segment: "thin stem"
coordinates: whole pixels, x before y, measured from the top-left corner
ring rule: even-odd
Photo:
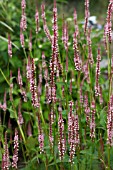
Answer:
[[[20,132],[24,142],[25,145],[26,143],[26,142],[24,134],[20,124],[19,125],[18,118],[15,110],[14,112],[13,110],[8,108],[8,110],[14,113],[14,116],[17,122]]]
[[[27,55],[25,49],[26,48],[23,48],[24,54],[26,58],[27,61]]]
[[[10,83],[6,77],[0,67],[0,71],[2,75],[6,81],[9,86],[10,86]]]
[[[110,145],[107,146],[108,156],[108,165],[107,170],[110,170]]]

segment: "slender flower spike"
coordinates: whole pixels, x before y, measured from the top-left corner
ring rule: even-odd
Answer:
[[[40,66],[39,76],[39,80],[37,90],[37,97],[38,103],[40,103],[40,99],[42,92],[42,68]]]
[[[10,34],[8,34],[8,53],[10,57],[11,59],[12,57],[12,44]]]
[[[47,25],[46,21],[45,10],[45,5],[43,3],[41,6],[42,13],[43,25],[44,31],[49,41],[52,42],[52,38],[50,34],[50,32]]]
[[[42,56],[42,67],[44,71],[44,78],[46,82],[47,83],[49,79],[49,75],[47,65],[45,59],[45,55],[43,51]]]
[[[68,142],[70,145],[71,134],[72,120],[72,115],[73,105],[73,101],[70,101],[69,104],[70,110],[68,114]]]
[[[24,12],[22,12],[22,14],[20,22],[20,30],[25,31],[27,28],[27,22],[26,13]]]
[[[21,6],[22,10],[25,10],[26,6],[26,1],[24,0],[21,1]]]
[[[36,26],[36,34],[38,34],[39,30],[39,15],[38,8],[36,8],[35,18]]]
[[[36,84],[35,71],[35,65],[33,57],[31,60],[31,70],[30,83],[30,89],[32,96],[32,105],[35,107],[39,107],[40,103],[39,105],[36,89],[38,88],[36,88]]]
[[[94,62],[93,57],[92,51],[92,47],[91,34],[91,28],[88,28],[87,38],[88,52],[88,61],[91,65],[92,66]]]
[[[86,80],[89,85],[90,81],[89,74],[88,61],[83,65],[82,71],[84,74],[83,82],[85,80],[86,78]],[[82,82],[82,84],[83,84],[83,83]]]
[[[23,117],[21,111],[21,99],[18,107],[18,122],[21,126],[24,122]]]
[[[76,26],[77,23],[77,13],[76,9],[74,9],[74,13],[73,18],[74,16],[74,22]]]
[[[57,99],[56,98],[56,87],[54,83],[51,88],[51,96],[53,103],[55,103]]]
[[[41,121],[39,113],[38,114],[38,139],[39,143],[40,153],[44,152],[44,136],[41,124]]]
[[[54,84],[54,79],[55,77],[53,76],[59,77],[59,73],[63,72],[62,71],[62,68],[59,60],[58,53],[59,55],[58,40],[58,31],[57,16],[57,10],[56,1],[54,1],[53,14],[53,32],[52,47],[52,57],[50,65],[51,73],[51,81],[53,86]]]
[[[54,116],[53,109],[51,109],[49,116],[49,140],[52,147],[53,145],[53,139],[54,141],[52,130],[52,125],[54,122]]]
[[[85,35],[88,28],[88,19],[90,15],[89,8],[89,0],[85,0],[85,22],[84,31]]]
[[[90,136],[93,141],[95,137],[95,111],[96,113],[95,106],[95,101],[92,101],[91,108],[91,113],[90,126]]]
[[[77,114],[75,117],[75,142],[76,148],[80,143],[79,130],[79,118]]]
[[[58,126],[58,131],[59,135],[58,144],[59,156],[60,160],[63,160],[66,149],[66,145],[64,135],[64,122],[62,116],[62,109],[60,106],[58,110],[59,110]]]
[[[18,131],[19,130],[15,129],[14,143],[14,147],[13,156],[12,168],[18,169],[17,168],[18,156],[19,144],[18,139],[19,141],[18,136]]]
[[[28,102],[27,101],[26,91],[23,89],[22,85],[23,87],[22,77],[20,72],[20,68],[18,68],[18,83],[20,87],[20,90],[21,94],[23,97],[24,102]]]
[[[112,39],[111,36],[112,38],[112,24],[111,20],[113,9],[113,2],[109,2],[107,13],[106,23],[105,28],[105,40],[107,35],[109,43],[111,43]]]
[[[56,2],[54,2],[53,13],[53,32],[52,47],[52,58],[50,62],[50,67],[51,71],[50,75],[51,79],[51,88],[54,84],[54,81],[57,69],[58,63],[57,64],[58,50],[58,33],[57,18],[57,13]]]
[[[70,149],[69,153],[70,155],[69,162],[73,163],[73,159],[75,154],[75,129],[76,131],[75,126],[75,119],[74,115],[71,115],[71,122],[70,131],[71,129],[70,133],[71,131],[70,136]]]
[[[20,68],[18,68],[18,83],[20,87],[20,89],[21,89],[23,85],[22,78],[20,71]]]
[[[99,83],[100,69],[100,65],[101,57],[100,52],[100,48],[98,48],[97,62],[96,67],[96,75],[95,80],[96,78],[95,89],[95,96],[100,96],[100,88]]]
[[[31,60],[29,55],[28,58],[26,69],[26,76],[29,81],[31,77]]]
[[[75,115],[75,117],[72,113],[70,121],[70,158],[69,160],[72,164],[73,162],[73,160],[75,153],[76,146],[77,148],[80,143],[79,130],[79,122],[78,115]]]
[[[111,95],[110,98],[110,100],[108,104],[108,108],[107,121],[107,144],[110,144],[108,145],[113,146],[113,122],[112,124],[113,120],[113,95]]]
[[[4,148],[4,152],[2,158],[2,170],[9,170],[9,165],[10,167],[9,162],[9,153],[7,141],[7,132],[5,132],[5,137]]]
[[[81,69],[81,63],[79,55],[79,51],[77,45],[77,37],[76,32],[74,32],[73,41],[74,57],[75,69],[78,71],[82,70]]]
[[[46,68],[47,67],[46,64],[45,59],[45,55],[43,51],[42,53],[42,68]]]
[[[74,15],[73,16],[74,18],[75,30],[77,37],[79,33],[79,30],[77,22],[77,13],[75,8],[74,10]]]
[[[66,51],[68,51],[68,26],[66,22],[64,22],[64,17],[63,19],[63,23],[62,36],[62,41],[64,45]]]
[[[23,49],[25,46],[24,35],[22,29],[20,29],[20,42]]]
[[[46,101],[48,105],[52,100],[51,97],[51,88],[48,82],[45,84],[46,94]]]

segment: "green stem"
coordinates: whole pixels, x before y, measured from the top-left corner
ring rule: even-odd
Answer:
[[[26,143],[26,142],[24,134],[20,124],[18,122],[19,121],[17,121],[19,129],[24,142],[25,145]]]
[[[92,170],[92,163],[93,159],[94,149],[95,141],[92,141],[91,152],[91,161],[90,166],[90,170]]]
[[[107,170],[110,170],[110,146],[108,144],[107,148],[108,152],[108,165]]]
[[[70,170],[72,170],[72,163],[70,161]]]
[[[42,111],[39,111],[41,118],[45,131],[46,135],[48,134],[47,131],[46,124],[43,116]],[[40,105],[40,107],[41,107],[41,106]]]
[[[20,132],[24,142],[25,145],[26,143],[26,142],[24,134],[20,124],[19,125],[18,118],[15,110],[14,112],[13,110],[8,108],[8,110],[14,113],[14,116],[17,122]]]
[[[2,75],[6,81],[9,86],[10,86],[10,82],[9,82],[1,69],[0,67],[0,71]]]
[[[25,49],[26,48],[23,48],[24,54],[26,58],[27,61],[27,55]]]

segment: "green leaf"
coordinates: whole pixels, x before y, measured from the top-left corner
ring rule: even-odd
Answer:
[[[107,114],[105,110],[103,109],[100,113],[100,124],[105,130],[106,128],[106,120]]]
[[[2,138],[3,132],[3,128],[4,130],[3,126],[0,126],[0,139]]]
[[[13,118],[17,119],[17,113],[16,115],[15,111],[12,110],[12,106],[9,108],[8,109],[10,113],[10,118],[12,118],[13,120]]]
[[[29,136],[26,142],[26,145],[30,151],[31,149],[32,151],[33,147],[34,149],[37,143],[37,139],[32,137],[31,135],[30,138]]]
[[[0,148],[0,162],[2,162],[2,157],[3,149]]]
[[[13,103],[16,108],[19,104],[20,100],[20,99],[21,98],[17,98],[13,101],[15,102]]]
[[[8,43],[8,39],[7,39],[4,37],[0,35],[0,39]],[[15,48],[19,50],[19,48],[16,44],[12,43],[12,44]]]
[[[12,28],[4,22],[0,21],[0,24],[4,26],[10,30],[10,31],[14,32]]]

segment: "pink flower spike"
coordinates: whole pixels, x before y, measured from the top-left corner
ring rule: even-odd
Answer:
[[[95,109],[96,105],[95,107],[95,101],[92,101],[91,108],[91,113],[90,126],[90,136],[92,140],[92,142],[95,138],[95,126],[96,126],[95,122],[95,118],[96,108]]]
[[[12,44],[10,34],[8,34],[8,53],[10,57],[11,59],[12,57]]]
[[[75,70],[80,71],[81,69],[81,60],[80,59],[78,47],[77,38],[76,32],[74,32],[73,39],[73,44],[74,54],[74,58]]]
[[[64,122],[62,116],[62,110],[61,106],[59,106],[58,111],[59,111],[58,126],[58,131],[59,135],[58,144],[59,156],[60,160],[63,160],[65,152],[66,152],[66,144],[64,136]]]
[[[21,29],[20,32],[20,40],[22,48],[26,47],[25,46],[24,37],[24,35]]]
[[[35,18],[36,26],[36,34],[38,34],[39,28],[39,15],[38,8],[36,8]]]
[[[50,34],[50,32],[47,25],[46,21],[45,10],[45,5],[43,3],[41,6],[42,13],[43,25],[44,31],[49,41],[52,42],[52,38]]]
[[[105,35],[107,35],[109,43],[111,43],[112,39],[112,21],[111,23],[113,9],[113,2],[109,2],[107,13],[106,23],[105,30]]]
[[[23,84],[22,79],[21,73],[20,72],[20,68],[18,68],[18,84],[20,85],[20,89],[21,89]]]
[[[18,131],[16,128],[15,130],[14,142],[14,146],[13,157],[12,168],[18,169],[17,168],[18,157],[19,143],[18,135]]]
[[[100,65],[101,57],[100,52],[100,48],[98,48],[97,60],[96,67],[96,73],[95,80],[96,78],[95,87],[95,96],[100,96],[100,90],[99,83],[100,69]]]
[[[40,154],[44,152],[44,136],[41,124],[41,121],[39,113],[38,114],[38,139],[40,151]]]
[[[75,29],[75,31],[78,37],[79,32],[79,28],[77,22],[77,13],[75,8],[74,11],[74,16],[73,14],[74,19]]]
[[[85,23],[84,32],[86,35],[87,28],[88,30],[88,19],[90,15],[89,8],[89,0],[85,0]]]
[[[21,6],[22,10],[25,10],[26,6],[26,1],[24,0],[21,1]]]
[[[7,141],[7,132],[5,132],[5,137],[4,148],[4,152],[2,156],[2,168],[1,166],[2,170],[9,170],[9,165],[10,167],[9,160],[9,153]]]
[[[21,111],[21,99],[18,107],[18,122],[21,126],[24,122],[23,117]]]

